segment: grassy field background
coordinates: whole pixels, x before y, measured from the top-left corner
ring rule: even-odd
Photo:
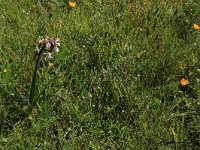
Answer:
[[[192,150],[200,148],[200,30],[193,28],[193,24],[200,24],[200,1],[194,0],[77,0],[75,8],[70,8],[67,0],[1,0],[0,7],[0,137],[0,149],[91,149],[117,149],[121,150],[138,149],[152,149],[164,150],[183,149]],[[28,100],[30,87],[34,66],[34,52],[40,37],[60,38],[61,44],[60,52],[55,54],[49,62],[53,63],[52,67],[48,68],[47,63],[44,59],[40,62],[38,71],[36,100],[37,104],[30,113],[28,109]],[[189,81],[189,85],[181,86],[180,82],[183,78]]]

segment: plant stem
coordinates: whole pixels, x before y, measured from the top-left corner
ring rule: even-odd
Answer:
[[[31,85],[29,97],[29,102],[30,108],[32,108],[34,103],[33,104],[34,100],[35,93],[36,83],[37,73],[38,65],[40,58],[40,54],[36,59],[36,61],[34,71],[33,73]]]

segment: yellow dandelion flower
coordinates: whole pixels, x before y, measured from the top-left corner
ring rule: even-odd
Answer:
[[[193,24],[193,28],[196,30],[200,29],[200,26],[197,24]]]
[[[73,8],[77,5],[75,4],[77,3],[69,1],[69,7]]]
[[[181,86],[187,86],[189,83],[190,82],[186,79],[184,78],[183,77],[180,81]]]

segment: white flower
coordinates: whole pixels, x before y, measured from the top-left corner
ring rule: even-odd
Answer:
[[[51,47],[51,43],[49,42],[47,42],[46,47],[48,49],[52,48]]]
[[[39,44],[43,42],[44,40],[45,39],[41,39],[40,41],[39,39]]]
[[[60,44],[60,39],[57,38],[55,41]],[[59,46],[60,46],[60,45],[59,44]]]
[[[56,42],[57,46],[60,46],[60,42],[58,41],[56,41],[57,43]]]
[[[47,60],[48,59],[52,59],[53,58],[51,53],[48,52],[46,55]]]
[[[44,56],[48,59],[52,59],[53,57],[52,58],[52,53],[48,52],[44,52],[43,55]]]
[[[59,48],[57,47],[56,46],[53,50],[56,52],[59,52]]]
[[[58,38],[54,40],[55,44],[55,46],[58,46],[59,48],[60,44],[60,38],[59,40]]]

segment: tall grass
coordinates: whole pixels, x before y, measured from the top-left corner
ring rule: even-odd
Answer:
[[[0,149],[125,149],[198,149],[200,145],[200,70],[200,51],[199,47],[200,31],[193,28],[193,23],[200,24],[199,16],[200,12],[198,7],[200,3],[194,0],[186,1],[181,0],[173,1],[112,0],[108,1],[94,0],[76,1],[76,7],[69,8],[68,1],[60,0],[54,0],[48,1],[20,0],[16,2],[8,0],[0,3],[0,81]],[[59,37],[62,43],[60,53],[56,54],[56,59],[51,60],[53,67],[46,67],[43,59],[38,66],[37,94],[35,98],[38,104],[30,113],[28,107],[29,91],[34,65],[33,57],[39,36]],[[179,84],[182,78],[189,80],[189,85],[184,87]]]

